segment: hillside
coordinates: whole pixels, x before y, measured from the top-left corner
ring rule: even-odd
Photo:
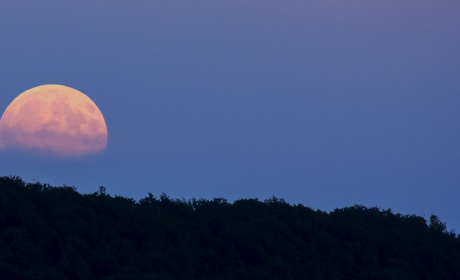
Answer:
[[[102,279],[106,280],[127,279],[373,279],[460,279],[460,237],[446,230],[445,225],[433,214],[428,222],[421,216],[396,214],[391,211],[357,205],[328,213],[311,209],[302,205],[292,205],[274,197],[268,200],[243,199],[230,203],[221,198],[210,200],[174,200],[163,194],[157,197],[151,194],[140,200],[108,195],[103,187],[93,194],[80,194],[72,186],[55,187],[39,183],[25,183],[20,177],[0,177],[0,279]]]

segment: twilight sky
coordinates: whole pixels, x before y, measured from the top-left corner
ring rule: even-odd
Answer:
[[[105,154],[70,160],[38,157],[16,152],[0,153],[0,175],[18,175],[27,181],[35,180],[54,185],[73,185],[82,193],[95,192],[101,184],[110,193],[139,199],[151,192],[157,196],[164,192],[172,198],[206,198],[223,197],[229,199],[283,197],[288,201],[327,211],[356,204],[389,208],[396,212],[426,216],[435,214],[460,233],[460,5],[459,1],[256,1],[137,1],[0,1],[0,113],[23,91],[44,84],[60,84],[72,87],[86,94],[98,105],[106,120],[109,134],[108,146]]]

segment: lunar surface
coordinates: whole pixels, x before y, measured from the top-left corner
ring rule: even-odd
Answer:
[[[102,113],[93,101],[87,96],[79,91],[72,88],[60,85],[43,85],[28,90],[19,95],[6,109],[0,121],[0,150],[17,149],[65,157],[76,157],[96,153],[101,153],[106,149],[108,136],[107,127]]]

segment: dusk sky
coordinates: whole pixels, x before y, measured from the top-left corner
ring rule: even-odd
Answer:
[[[289,202],[327,211],[357,204],[390,208],[395,212],[420,215],[427,219],[433,213],[459,234],[460,226],[460,1],[233,1],[77,1],[0,1],[0,108],[1,114],[19,94],[38,85],[59,84],[77,89],[92,99],[103,113],[108,129],[108,144],[105,153],[74,159],[60,159],[4,150],[0,155],[0,175],[19,175],[26,181],[75,186],[81,194],[95,192],[103,184],[109,193],[139,199],[151,192],[158,197],[163,192],[173,198],[212,198],[223,197],[227,199],[280,197]]]

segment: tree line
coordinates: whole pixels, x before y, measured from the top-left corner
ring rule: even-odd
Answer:
[[[263,201],[256,199],[242,199],[229,203],[225,198],[205,199],[173,199],[164,194],[156,196],[151,193],[139,200],[108,194],[103,186],[93,193],[81,194],[73,187],[65,186],[55,187],[37,182],[27,183],[17,176],[0,177],[0,279],[101,279],[105,280],[142,279],[372,279],[460,279],[460,236],[446,229],[446,225],[434,214],[427,220],[419,216],[394,213],[389,209],[356,205],[327,212],[312,209],[301,204],[292,205],[280,198],[273,197]]]

